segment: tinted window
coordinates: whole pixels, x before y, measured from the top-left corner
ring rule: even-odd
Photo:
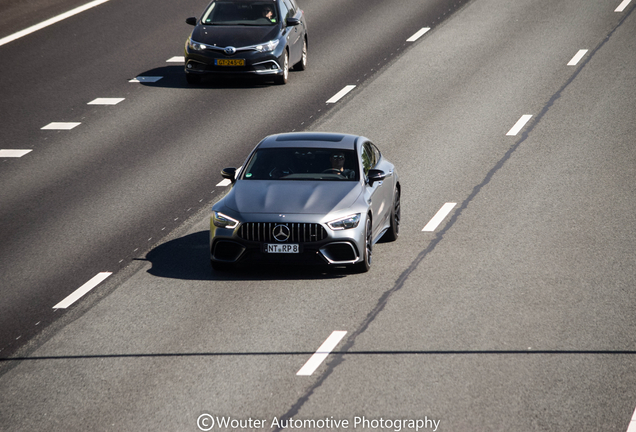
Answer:
[[[210,4],[209,8],[205,12],[202,18],[202,22],[207,25],[274,25],[278,20],[278,16],[274,2],[268,1],[244,1],[240,2],[218,1]]]
[[[260,149],[255,152],[247,164],[241,178],[245,180],[314,180],[337,181],[353,181],[359,179],[357,158],[354,151],[348,150],[313,148],[270,148],[266,149]]]
[[[362,160],[365,175],[368,174],[369,169],[371,169],[375,166],[377,162],[375,153],[373,150],[373,144],[366,142],[363,147]]]
[[[286,2],[281,1],[279,3],[281,10],[281,15],[284,24],[284,22],[289,15],[290,17],[289,7],[284,3]]]
[[[285,5],[285,6],[289,11],[289,17],[293,17],[296,13],[296,9],[293,3],[288,0],[283,0],[283,2]]]
[[[372,143],[370,143],[370,145],[374,153],[375,163],[375,164],[379,163],[381,156],[381,154],[378,148]]]

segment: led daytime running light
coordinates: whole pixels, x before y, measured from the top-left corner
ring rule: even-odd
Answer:
[[[335,231],[340,230],[356,228],[358,226],[360,219],[360,214],[349,215],[343,218],[340,218],[327,223],[330,228]]]
[[[228,216],[220,212],[214,211],[213,214],[213,224],[218,227],[223,228],[230,229],[234,229],[238,225],[239,221]]]

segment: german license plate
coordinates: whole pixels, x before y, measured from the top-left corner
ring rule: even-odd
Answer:
[[[220,66],[245,66],[245,59],[215,59],[215,65]]]
[[[265,244],[265,253],[299,253],[300,251],[299,244]]]

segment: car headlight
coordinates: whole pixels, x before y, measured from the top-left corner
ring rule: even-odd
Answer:
[[[327,223],[328,226],[333,230],[340,230],[356,228],[358,226],[360,219],[360,213],[352,215],[346,217],[334,220]]]
[[[213,223],[216,227],[230,229],[234,229],[238,225],[239,221],[228,216],[220,212],[213,211]]]
[[[274,50],[277,46],[279,44],[279,40],[275,39],[277,40],[272,40],[266,43],[254,46],[254,50],[261,52],[270,52]]]
[[[198,42],[195,41],[190,38],[188,38],[188,47],[193,50],[197,51],[201,51],[206,49],[207,47],[205,44]]]

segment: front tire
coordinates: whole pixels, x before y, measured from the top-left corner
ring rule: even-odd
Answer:
[[[288,79],[289,71],[289,56],[287,50],[284,51],[282,66],[283,70],[282,75],[276,76],[274,82],[279,85],[283,85],[287,83]]]
[[[388,241],[396,241],[399,235],[400,215],[400,191],[396,186],[394,197],[394,201],[392,210],[391,215],[391,219],[389,228],[383,237],[383,240]]]
[[[360,273],[364,273],[369,271],[371,266],[372,260],[372,222],[370,217],[367,217],[366,221],[365,236],[365,243],[363,253],[363,261],[360,263],[354,265],[355,272]]]

